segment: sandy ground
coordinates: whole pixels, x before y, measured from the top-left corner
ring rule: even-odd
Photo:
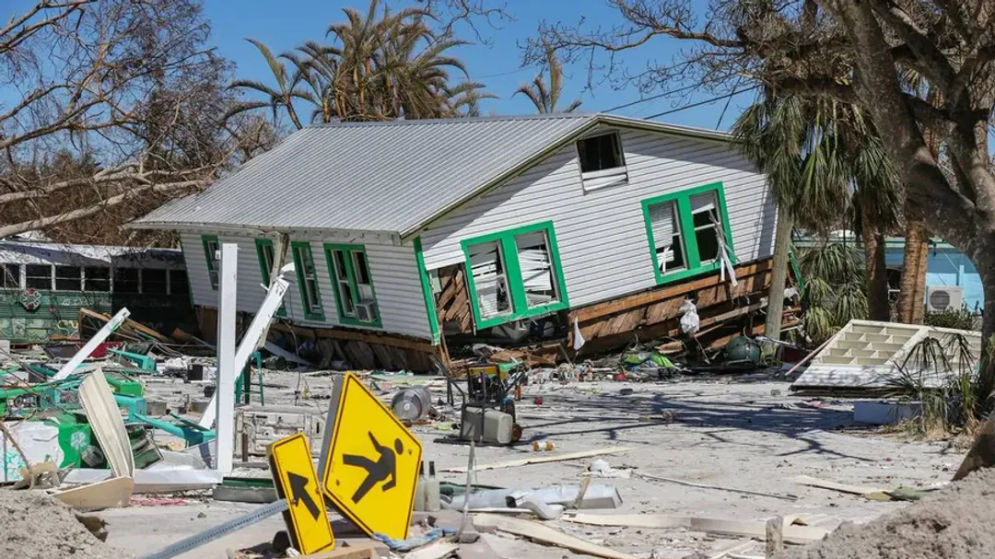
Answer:
[[[789,479],[802,474],[849,484],[891,487],[900,486],[935,487],[948,481],[963,455],[943,442],[909,442],[852,424],[852,412],[846,400],[813,401],[789,394],[788,383],[760,374],[740,377],[688,378],[662,383],[596,382],[554,383],[527,386],[517,411],[525,432],[521,443],[512,447],[478,447],[477,464],[617,446],[629,447],[625,454],[603,457],[615,468],[631,468],[633,472],[798,498],[790,500],[678,485],[641,478],[595,480],[616,486],[624,501],[620,509],[591,511],[602,513],[656,513],[764,520],[777,515],[820,513],[860,523],[903,508],[907,503],[870,501],[860,497],[796,484]],[[128,554],[141,555],[251,510],[257,505],[204,501],[172,506],[137,506],[100,513],[108,522],[109,544]],[[679,558],[698,552],[713,553],[741,542],[678,529],[600,528],[560,520],[547,523],[585,539],[642,557]],[[560,483],[579,483],[590,459],[481,471],[477,483],[516,488],[537,488]],[[326,409],[333,379],[327,375],[299,377],[296,373],[271,371],[266,373],[266,404],[293,404],[309,406]],[[434,460],[440,469],[466,465],[469,446],[451,441],[450,421],[414,427],[424,445],[424,460]],[[225,550],[250,547],[270,540],[283,525],[278,515],[197,550],[187,557],[225,557]],[[501,535],[487,534],[485,539],[500,557],[562,558],[571,552]],[[177,382],[149,383],[150,396],[180,402],[189,394],[202,399],[202,386]],[[441,380],[424,377],[392,377],[376,383],[386,399],[403,383],[429,383],[438,398],[443,394]],[[532,440],[553,441],[554,451],[533,452]],[[442,474],[441,479],[463,484],[466,474]]]

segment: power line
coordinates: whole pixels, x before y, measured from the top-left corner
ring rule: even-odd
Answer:
[[[611,112],[620,109],[625,108],[671,95],[679,93],[702,86],[700,82],[673,90],[647,97],[606,109],[601,112]]]
[[[709,104],[727,98],[754,90],[760,87],[758,84],[749,88],[697,102],[679,107],[666,111],[648,116],[643,118],[651,119],[682,111],[687,109]]]

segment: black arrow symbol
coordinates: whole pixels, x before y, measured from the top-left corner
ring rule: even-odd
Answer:
[[[320,512],[318,506],[314,501],[306,489],[309,481],[308,478],[288,471],[288,477],[291,490],[291,496],[294,503],[302,501],[313,518],[317,520]]]

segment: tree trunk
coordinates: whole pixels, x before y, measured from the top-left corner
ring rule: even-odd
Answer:
[[[928,234],[923,223],[908,216],[905,234],[905,243],[903,259],[903,267],[898,305],[899,321],[914,324],[923,324],[925,315],[925,296],[928,250]]]
[[[775,236],[772,277],[768,295],[768,303],[765,327],[765,336],[776,340],[780,340],[780,333],[783,309],[784,291],[786,284],[789,262],[789,255],[794,218],[786,208],[779,207]]]
[[[890,321],[890,308],[888,296],[888,285],[885,256],[885,237],[881,230],[872,220],[872,212],[867,209],[863,209],[862,233],[864,248],[869,319],[884,322]],[[866,208],[868,204],[863,204],[862,208]]]
[[[993,406],[992,392],[995,387],[995,363],[992,357],[991,341],[995,330],[995,264],[986,262],[984,266],[977,266],[984,290],[984,310],[982,330],[982,353],[980,357],[979,378],[975,388],[980,408],[974,412],[977,417],[991,410]],[[976,469],[995,466],[995,414],[990,414],[978,433],[972,446],[952,479],[956,481],[963,478]],[[989,254],[995,253],[995,242],[988,235],[982,243],[990,245]]]

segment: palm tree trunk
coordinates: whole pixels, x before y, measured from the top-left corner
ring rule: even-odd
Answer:
[[[862,236],[864,247],[868,297],[868,307],[869,319],[884,322],[890,321],[890,307],[888,297],[888,286],[885,255],[885,236],[879,227],[872,221],[871,212],[867,209],[862,209]],[[866,204],[861,205],[866,208]]]
[[[768,294],[768,304],[764,335],[769,338],[779,341],[782,320],[784,293],[787,277],[789,261],[791,238],[794,222],[794,216],[785,208],[780,206],[779,210],[775,234],[772,276]]]
[[[899,299],[899,320],[906,323],[919,324],[924,323],[926,279],[928,252],[928,234],[923,223],[907,216],[907,226],[905,232],[905,242],[902,274]]]

